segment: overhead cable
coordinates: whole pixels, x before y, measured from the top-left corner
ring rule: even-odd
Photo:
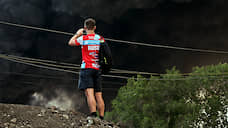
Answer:
[[[54,76],[40,75],[30,74],[26,73],[14,72],[0,72],[0,74],[14,75],[19,76],[32,77],[37,78],[52,79],[63,80],[74,81],[78,81],[78,79],[74,79],[59,77]],[[111,82],[103,80],[102,79],[102,83],[116,84],[120,84],[118,85],[122,84],[122,85],[125,83],[117,82]]]
[[[80,67],[78,66],[70,66],[60,65],[60,63],[58,64],[53,64],[47,63],[40,61],[35,61],[35,59],[29,60],[28,58],[26,59],[22,59],[22,57],[19,57],[8,55],[8,58],[17,60],[21,61],[20,60],[25,62],[37,64],[42,64],[43,65],[57,67],[61,68],[74,69],[80,69]]]
[[[40,59],[26,57],[16,56],[15,55],[3,54],[9,56],[9,57],[13,57],[18,58],[31,60],[43,62],[53,63],[57,64],[61,64],[71,66],[81,66],[79,64],[75,64],[62,62],[50,60]]]
[[[209,80],[224,80],[224,78],[228,78],[228,76],[206,76],[204,77],[200,76],[202,77],[196,76],[198,77],[194,77],[190,76],[192,77],[188,77],[174,78],[152,78],[154,79],[148,78],[132,78],[130,79],[139,80],[147,80],[152,81],[156,80],[161,81],[178,81],[189,80],[196,79],[194,80],[201,79],[205,79],[205,77]],[[6,57],[8,56],[4,56],[0,55],[0,59],[1,58],[11,61],[24,64],[36,67],[48,69],[58,71],[66,72],[75,74],[79,74],[79,72],[77,72],[69,70],[62,69],[56,68],[45,66],[35,64],[27,63],[29,62],[24,62],[20,60],[20,61],[8,58]],[[104,75],[102,76],[116,78],[128,79],[131,77],[119,76],[108,75]]]
[[[128,44],[144,46],[151,47],[163,48],[170,49],[182,50],[186,51],[190,51],[206,53],[223,54],[228,54],[228,52],[226,51],[211,50],[205,49],[189,48],[173,46],[163,45],[151,44],[139,42],[132,41],[116,40],[118,39],[105,38],[105,40],[116,42],[118,42]],[[60,31],[49,29],[48,29],[37,27],[25,25],[13,23],[8,22],[4,21],[0,21],[0,25],[1,24],[12,26],[18,27],[31,29],[43,31],[55,33],[67,35],[72,36],[75,34],[72,33]]]
[[[15,62],[23,64],[28,65],[35,67],[43,68],[51,70],[66,72],[68,73],[79,74],[79,72],[74,71],[70,70],[62,69],[54,67],[52,67],[41,65],[31,63],[21,60],[17,60],[10,58],[7,56],[1,55],[0,53],[0,58]],[[107,77],[114,78],[129,79],[130,77],[123,76],[119,76],[115,75],[116,76],[112,75],[103,75],[101,76]]]
[[[19,59],[28,60],[32,62],[33,63],[38,63],[46,65],[50,65],[55,66],[53,65],[54,64],[57,65],[62,64],[59,66],[56,67],[65,67],[65,66],[62,65],[67,65],[66,67],[68,68],[76,69],[80,69],[79,64],[66,63],[62,62],[55,61],[49,60],[39,59],[24,57],[12,55],[6,54],[0,54],[1,55],[10,56],[8,57]],[[119,73],[119,74],[123,73],[134,74],[149,75],[160,75],[157,73],[144,72],[138,71],[133,71],[118,69],[113,69],[112,68],[111,73]],[[51,63],[53,64],[46,64],[45,63]],[[45,62],[44,64],[43,62],[44,62]]]
[[[20,60],[18,61],[22,60],[20,61],[36,64],[40,64],[48,66],[56,67],[60,68],[75,69],[80,69],[80,67],[76,67],[68,66],[58,65],[60,64],[71,65],[80,66],[76,64],[66,63],[64,63],[55,61],[47,60],[37,59],[25,57],[16,56],[12,55],[4,54],[0,54],[1,55],[6,56],[11,59]],[[146,72],[132,71],[126,70],[114,69],[110,72],[113,73],[122,73],[133,74],[150,75],[156,76],[171,75],[169,76],[178,75],[176,74],[169,74],[165,73],[167,74],[152,73]],[[199,77],[206,75],[206,76],[221,75],[228,75],[228,72],[224,72],[220,73],[208,73],[204,74],[196,73],[179,73],[179,75],[188,76],[201,76]],[[46,62],[51,62],[55,64],[50,64]]]

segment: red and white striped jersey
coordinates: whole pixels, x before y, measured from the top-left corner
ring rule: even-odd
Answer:
[[[79,45],[81,46],[82,54],[82,60],[81,69],[90,68],[94,69],[99,70],[100,67],[99,62],[99,55],[100,43],[105,41],[104,38],[97,34],[87,34],[89,35],[85,35],[81,36],[75,40],[75,43],[78,47]]]

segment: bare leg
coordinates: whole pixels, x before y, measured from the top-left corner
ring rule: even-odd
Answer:
[[[91,113],[94,112],[96,112],[96,102],[94,94],[94,89],[93,88],[89,88],[85,90],[85,94],[87,98],[87,102]]]
[[[100,116],[104,117],[104,113],[105,107],[104,101],[102,96],[102,92],[97,92],[95,93],[97,104],[99,115]]]

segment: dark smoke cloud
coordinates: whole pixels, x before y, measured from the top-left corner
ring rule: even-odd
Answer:
[[[46,13],[42,10],[42,6],[45,3],[38,0],[22,0],[18,1],[12,0],[0,0],[0,7],[1,5],[0,12],[0,19],[6,21],[17,23],[20,23],[32,25],[42,25],[45,23],[45,19],[44,14]],[[1,24],[0,31],[1,42],[0,45],[0,52],[5,52],[13,54],[13,53],[19,55],[23,54],[23,52],[30,48],[31,48],[32,44],[31,41],[33,41],[35,32],[19,30],[15,28],[3,26]],[[20,66],[17,71],[22,71],[26,68],[24,66],[18,65],[13,64],[14,66],[11,65],[12,63],[5,61],[0,61],[0,65],[1,65],[0,69],[3,73],[4,72],[10,71],[11,67],[18,66]],[[2,77],[7,75],[5,75],[1,74]]]
[[[98,19],[104,20],[107,21],[111,21],[114,19],[118,18],[130,9],[139,9],[152,8],[156,7],[159,3],[168,2],[166,1],[171,1],[179,3],[191,2],[193,0],[123,0],[125,1],[121,0],[92,0],[94,1],[88,0],[82,0],[84,1],[78,0],[63,0],[65,1],[59,0],[52,0],[53,5],[53,9],[58,12],[63,12],[68,13],[73,15],[75,14],[79,14],[83,17],[95,17]]]
[[[46,2],[44,1],[34,0],[22,0],[18,1],[12,0],[2,0],[0,1],[1,11],[1,15],[0,15],[2,20],[8,20],[16,22],[21,22],[34,25],[40,25],[44,24],[45,19],[44,14],[44,10],[43,10]]]
[[[118,39],[137,41],[156,44],[219,50],[228,51],[227,38],[228,27],[227,0],[132,0],[123,1],[119,0],[114,1],[108,0],[95,0],[91,1],[85,0],[81,1],[77,0],[0,0],[0,20],[10,21],[11,22],[42,27],[70,32],[74,32],[79,28],[83,26],[83,18],[88,17],[95,17],[97,20],[97,31],[101,33],[105,37],[110,37]],[[111,46],[115,63],[114,67],[119,68],[144,71],[157,72],[162,73],[168,68],[175,66],[183,72],[189,72],[193,66],[199,65],[214,64],[227,61],[227,55],[220,55],[202,54],[155,48],[151,48],[122,44],[113,42],[109,42]],[[0,25],[0,52],[4,52],[16,55],[76,63],[80,64],[80,52],[79,48],[72,48],[66,45],[70,37],[56,34],[12,27]],[[65,86],[74,86],[71,90],[76,89],[77,83],[68,81],[33,78],[6,74],[0,74],[0,80],[5,81],[0,83],[0,102],[21,103],[27,104],[30,96],[36,92],[41,93],[46,96],[49,91],[43,91],[51,86],[54,90],[59,88],[65,90]],[[75,78],[76,76],[58,72],[34,68],[27,66],[6,61],[0,59],[0,72],[18,72],[51,76],[57,76],[63,78]],[[38,84],[36,85],[26,86],[20,83],[25,81]]]
[[[114,0],[93,0],[95,1],[87,0],[82,0],[84,1],[76,0],[64,0],[66,1],[58,0],[52,0],[53,4],[53,9],[56,11],[60,12],[64,12],[72,14],[79,14],[83,17],[87,17],[90,16],[98,18],[104,20],[111,20],[118,17],[128,10],[130,8],[148,8],[156,6],[161,0],[125,0],[127,1],[118,0],[112,1]]]

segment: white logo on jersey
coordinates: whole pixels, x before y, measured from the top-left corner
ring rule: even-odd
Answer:
[[[88,46],[88,50],[99,50],[99,46]]]
[[[89,39],[92,40],[94,39],[94,36],[88,36]]]
[[[99,68],[100,66],[98,64],[94,63],[92,63],[92,66],[96,68]]]

